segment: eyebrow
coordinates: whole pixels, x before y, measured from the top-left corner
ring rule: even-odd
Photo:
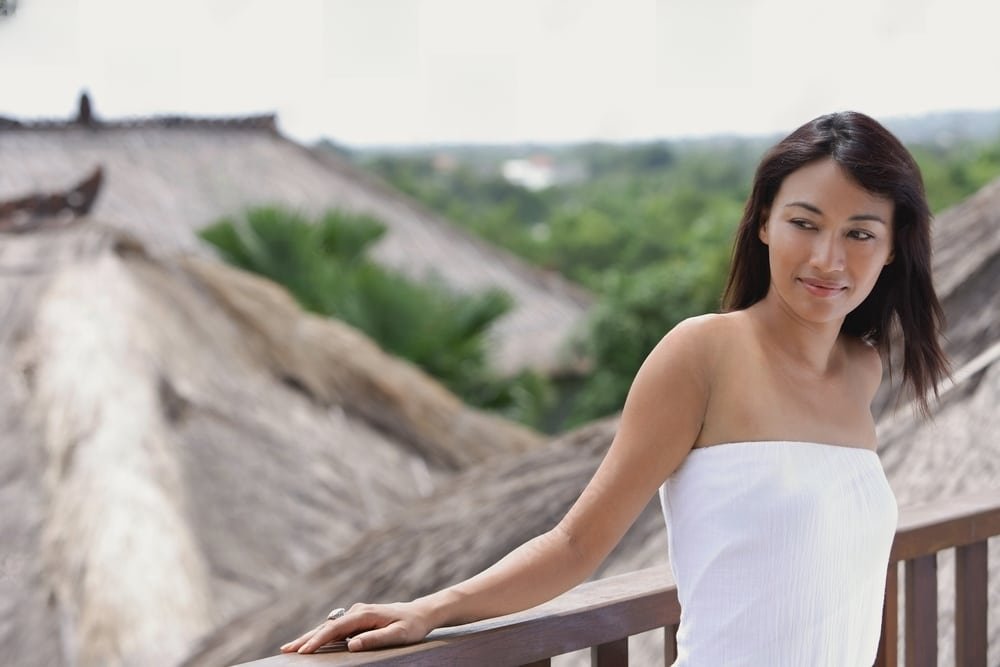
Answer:
[[[852,216],[848,219],[851,221],[875,221],[884,225],[887,223],[881,217],[874,214],[865,213]],[[823,212],[816,206],[807,202],[797,201],[784,205],[787,207],[797,206],[810,211],[818,215],[823,215]]]

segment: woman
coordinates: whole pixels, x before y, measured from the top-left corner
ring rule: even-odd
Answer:
[[[889,552],[898,511],[877,456],[875,427],[870,405],[882,376],[882,358],[889,358],[889,330],[898,322],[903,348],[902,377],[923,413],[947,366],[938,342],[942,316],[930,277],[929,211],[917,165],[899,141],[870,117],[850,112],[822,116],[797,129],[763,157],[739,228],[724,303],[726,312],[687,319],[668,333],[645,360],[632,385],[610,451],[579,498],[557,527],[521,546],[492,567],[462,583],[408,603],[355,606],[281,648],[308,654],[327,642],[347,637],[350,651],[420,641],[431,629],[515,612],[545,602],[591,576],[659,488],[667,525],[670,559],[682,608],[676,665],[870,665],[875,659]]]

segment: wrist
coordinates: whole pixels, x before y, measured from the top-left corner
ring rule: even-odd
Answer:
[[[454,606],[457,598],[456,592],[446,589],[415,599],[412,603],[417,609],[421,616],[426,619],[431,628],[436,628],[459,624],[455,618]]]

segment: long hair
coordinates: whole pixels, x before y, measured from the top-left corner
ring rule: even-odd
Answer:
[[[949,370],[947,360],[938,342],[943,325],[943,313],[932,283],[931,271],[930,212],[920,171],[914,159],[898,139],[875,120],[858,112],[841,112],[821,116],[801,126],[767,152],[758,167],[734,244],[731,268],[723,298],[724,310],[743,310],[764,298],[770,285],[768,250],[758,237],[759,230],[785,177],[807,164],[823,158],[832,158],[864,189],[894,201],[893,232],[893,261],[883,268],[869,296],[845,318],[841,331],[872,343],[891,361],[890,335],[894,326],[901,332],[903,348],[903,385],[908,385],[922,413],[929,414],[927,394],[932,391],[937,397],[937,386]]]

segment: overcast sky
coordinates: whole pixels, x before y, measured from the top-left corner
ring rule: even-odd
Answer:
[[[74,112],[79,89],[89,88],[97,114],[110,118],[163,113],[221,115],[276,111],[282,131],[304,142],[326,136],[350,145],[468,141],[489,142],[625,139],[788,130],[821,113],[851,107],[882,118],[935,110],[1000,109],[1000,48],[996,47],[1000,4],[991,0],[702,0],[293,0],[289,2],[234,0],[175,3],[158,0],[19,0],[16,15],[0,18],[0,114],[18,117],[65,117]]]

